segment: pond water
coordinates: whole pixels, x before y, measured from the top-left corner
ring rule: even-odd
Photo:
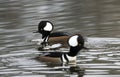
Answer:
[[[1,0],[0,3],[0,77],[83,77],[120,77],[120,23],[120,1],[118,0],[65,0]],[[29,40],[40,38],[41,38],[41,34],[36,34],[32,33],[37,29],[37,24],[42,20],[48,20],[52,22],[55,26],[54,31],[63,31],[73,33],[78,33],[82,34],[85,38],[86,40],[86,44],[85,44],[89,49],[88,51],[84,50],[79,53],[77,59],[77,67],[84,69],[84,70],[79,69],[78,72],[71,71],[72,66],[66,65],[68,66],[64,66],[48,65],[49,64],[43,62],[37,61],[33,58],[37,56],[41,52],[37,50],[37,45]],[[57,51],[59,51],[63,50],[63,51],[67,49],[61,49]]]

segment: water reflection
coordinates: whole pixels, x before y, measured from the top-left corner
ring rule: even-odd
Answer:
[[[80,66],[71,66],[70,69],[69,69],[71,74],[76,73],[77,73],[78,77],[83,77],[85,73],[85,69],[83,68],[78,67]]]
[[[81,68],[83,66],[85,70],[85,74],[82,75],[85,77],[119,77],[120,75],[120,67],[119,69],[120,63],[120,34],[119,36],[120,30],[120,8],[120,1],[118,0],[83,0],[31,0],[1,0],[0,3],[0,76],[6,77],[10,76],[15,77],[56,77],[62,77],[75,76],[79,76],[77,72],[75,70],[75,74],[71,74],[70,69],[71,71],[72,67],[64,66],[51,66],[53,65],[48,66],[46,63],[40,62],[37,61],[32,58],[36,57],[39,53],[40,51],[36,50],[37,46],[29,41],[35,38],[41,38],[41,35],[37,34],[36,35],[32,33],[33,31],[37,29],[37,25],[39,21],[44,20],[49,20],[54,23],[55,27],[55,31],[62,31],[74,33],[72,32],[78,32],[85,36],[87,36],[86,45],[89,49],[89,52],[83,52],[78,54],[77,65],[77,66]],[[59,50],[62,51],[66,49],[64,49]],[[63,69],[68,69],[64,71]]]

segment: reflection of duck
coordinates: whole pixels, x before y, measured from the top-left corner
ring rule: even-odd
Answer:
[[[42,38],[43,40],[41,44],[43,48],[44,46],[45,48],[46,44],[52,45],[55,44],[58,44],[55,46],[62,47],[66,47],[67,45],[67,40],[71,34],[70,34],[66,32],[55,32],[51,33],[53,30],[53,24],[49,21],[41,21],[38,25],[38,31],[37,31],[33,33],[38,33],[42,34]]]
[[[71,66],[69,69],[69,70],[71,74],[75,73],[78,74],[78,77],[83,77],[84,73],[85,73],[85,69],[83,68],[78,67],[80,66]]]
[[[78,34],[71,36],[68,41],[69,47],[70,45],[70,48],[69,52],[51,52],[47,53],[49,52],[43,52],[45,53],[40,56],[36,58],[38,59],[38,60],[46,62],[50,62],[55,64],[56,63],[71,63],[76,62],[76,56],[79,51],[83,48],[84,48],[84,40],[82,36]]]

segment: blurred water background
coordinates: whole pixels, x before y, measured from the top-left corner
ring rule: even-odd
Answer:
[[[120,77],[120,1],[118,0],[0,0],[0,77],[81,77]],[[55,26],[54,31],[59,31],[72,32],[70,33],[76,32],[82,34],[86,39],[86,46],[91,49],[88,50],[90,51],[84,52],[84,50],[78,54],[77,62],[77,66],[81,68],[84,68],[84,73],[80,76],[78,75],[83,72],[75,73],[70,73],[70,66],[52,66],[42,62],[39,62],[33,59],[35,57],[41,52],[37,50],[37,46],[33,43],[29,41],[36,38],[41,38],[41,34],[33,34],[33,31],[35,31],[40,20],[48,20],[52,22]]]

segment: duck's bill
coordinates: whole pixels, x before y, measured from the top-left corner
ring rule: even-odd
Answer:
[[[34,31],[33,33],[40,33],[38,31]]]

